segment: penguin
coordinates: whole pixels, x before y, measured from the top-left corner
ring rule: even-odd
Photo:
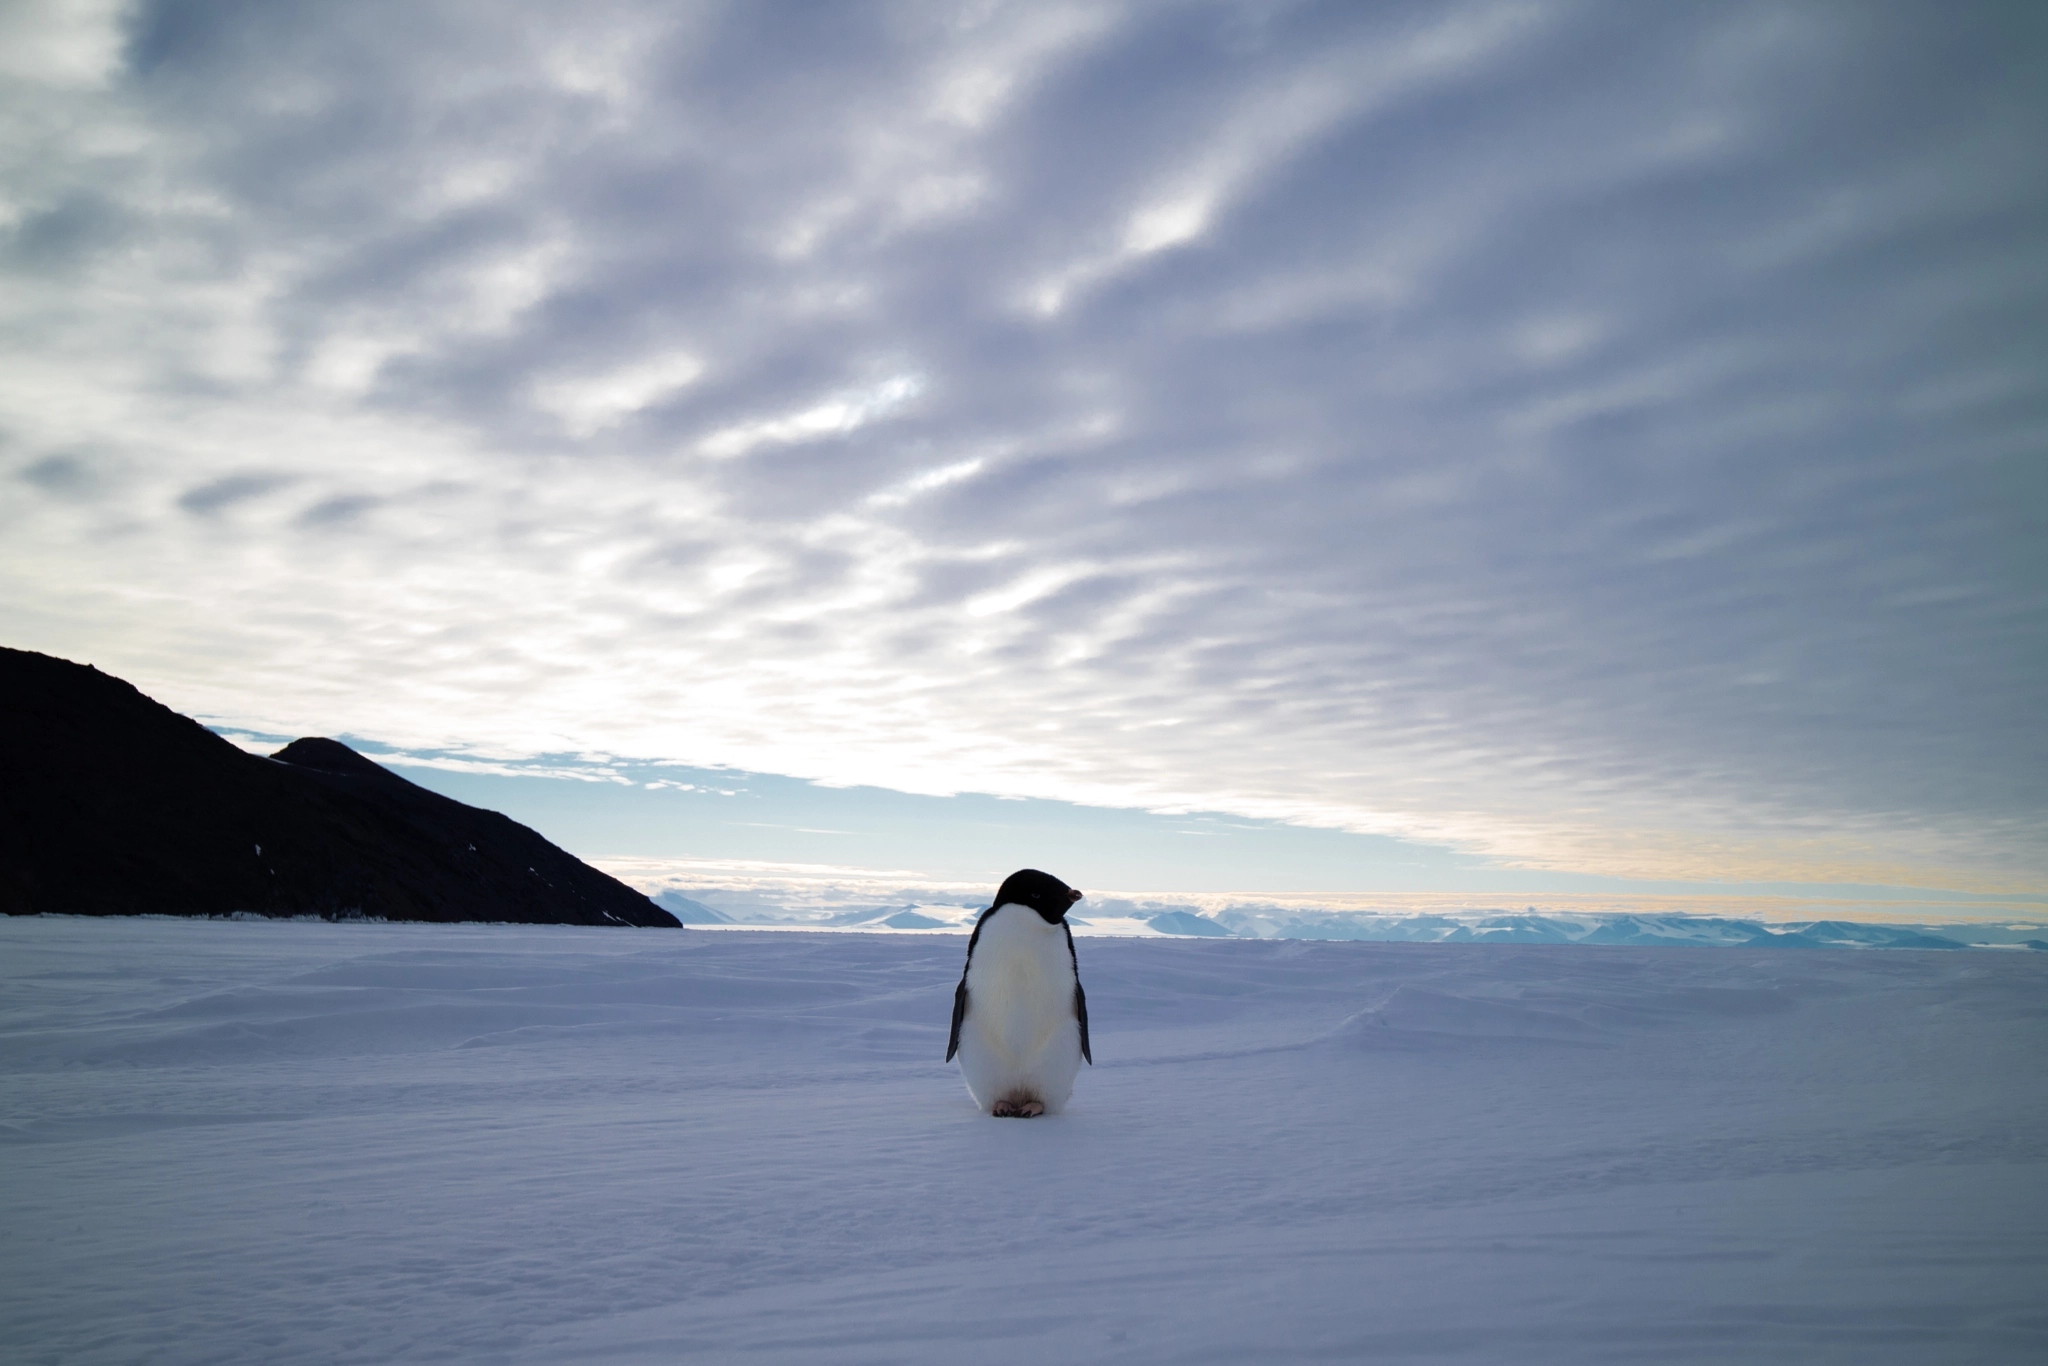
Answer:
[[[1084,895],[1044,872],[1025,868],[1005,878],[990,907],[981,912],[969,941],[963,973],[956,991],[946,1061],[959,1057],[961,1073],[974,1100],[985,1113],[999,1117],[1030,1117],[1059,1112],[1068,1100],[1082,1061],[1092,1065],[1087,1012],[1067,912]]]

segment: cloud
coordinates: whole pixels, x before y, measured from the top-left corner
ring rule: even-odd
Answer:
[[[0,13],[0,74],[14,81],[42,87],[95,87],[106,83],[120,68],[122,0],[21,0]]]
[[[275,490],[290,482],[285,476],[256,472],[223,475],[188,491],[178,497],[178,506],[186,511],[204,516],[213,514]]]
[[[703,362],[686,351],[637,358],[609,371],[548,378],[535,384],[535,397],[539,406],[559,416],[572,436],[584,439],[655,404],[670,400],[703,372]]]
[[[718,460],[741,456],[764,445],[791,444],[847,435],[901,406],[923,388],[920,376],[899,374],[867,389],[835,395],[790,413],[744,421],[718,429],[697,443],[697,452]]]
[[[2039,353],[2045,325],[2042,22],[2023,11],[1526,5],[693,8],[603,0],[587,5],[152,5],[29,9],[50,78],[0,98],[1,620],[12,642],[97,661],[181,707],[277,733],[348,731],[412,749],[614,754],[930,791],[975,790],[1272,817],[1444,840],[1530,865],[1658,875],[2040,885],[2048,798]]]

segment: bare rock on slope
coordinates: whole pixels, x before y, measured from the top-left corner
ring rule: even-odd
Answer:
[[[313,915],[441,922],[478,921],[679,927],[673,914],[501,814],[468,806],[417,786],[332,739],[300,738],[269,759],[251,755],[92,666],[0,647],[0,913]]]

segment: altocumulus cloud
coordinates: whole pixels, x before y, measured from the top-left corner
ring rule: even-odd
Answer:
[[[271,732],[338,731],[481,754],[592,752],[889,786],[1226,811],[1446,841],[1532,866],[1651,876],[1816,878],[2038,889],[2048,877],[2048,661],[2044,638],[2048,417],[2048,11],[2032,6],[1685,4],[940,4],[80,3],[8,8],[0,128],[0,570],[8,641],[99,662],[183,708]]]

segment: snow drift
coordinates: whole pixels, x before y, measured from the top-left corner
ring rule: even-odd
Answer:
[[[2034,1362],[2048,1354],[2040,1291],[2048,1256],[2048,956],[1104,938],[1081,942],[1097,1054],[1065,1116],[1021,1123],[981,1118],[941,1054],[962,941],[943,934],[659,933],[561,927],[42,918],[0,919],[0,1347],[25,1362],[896,1362],[1679,1361]]]

